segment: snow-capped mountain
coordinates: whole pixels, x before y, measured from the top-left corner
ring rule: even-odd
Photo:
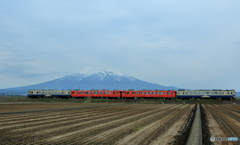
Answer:
[[[113,71],[105,69],[88,68],[81,72],[66,76],[61,78],[46,82],[34,85],[27,86],[14,88],[4,89],[0,90],[0,93],[10,93],[11,89],[14,93],[26,94],[27,90],[32,89],[55,89],[59,90],[66,89],[85,89],[83,90],[92,89],[111,89],[109,90],[118,89],[137,89],[135,90],[144,89],[162,89],[164,90],[173,89],[177,90],[178,88],[172,86],[168,87],[143,81],[127,75],[121,72],[117,71]]]
[[[108,78],[110,77],[115,80],[120,81],[125,78],[131,80],[129,81],[133,81],[136,80],[132,77],[128,76],[125,74],[121,72],[117,71],[114,72],[110,70],[104,69],[88,68],[83,71],[79,73],[75,73],[75,74],[64,77],[61,79],[63,80],[67,78],[72,79],[76,79],[76,81],[80,81],[84,79],[85,78],[91,77],[92,80],[98,80],[103,81],[103,80]]]

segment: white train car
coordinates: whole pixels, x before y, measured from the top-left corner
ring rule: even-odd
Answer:
[[[236,99],[235,90],[178,90],[176,95],[178,99],[179,98],[185,99],[184,98],[188,99],[203,98],[220,99]]]
[[[71,90],[45,90],[41,89],[43,90],[28,90],[27,93],[28,97],[31,98],[70,98],[71,96]]]

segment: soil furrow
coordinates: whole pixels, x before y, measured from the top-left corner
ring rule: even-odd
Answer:
[[[83,140],[85,136],[87,136],[92,133],[97,134],[107,129],[116,127],[120,125],[119,123],[123,124],[136,120],[140,119],[140,118],[149,116],[149,115],[157,113],[162,110],[165,111],[162,108],[151,111],[147,111],[146,109],[146,112],[141,111],[138,113],[132,113],[136,115],[128,115],[124,117],[120,117],[114,120],[110,120],[107,122],[96,125],[94,125],[88,128],[74,131],[75,132],[70,132],[70,133],[54,137],[47,141],[54,141],[54,140],[58,142],[64,139],[63,137],[66,137],[71,136],[69,137],[74,138],[76,137],[72,135],[82,136],[81,137]]]
[[[98,135],[91,138],[87,139],[87,142],[93,142],[93,144],[99,144],[110,143],[110,144],[115,142],[115,140],[119,140],[119,139],[124,137],[128,135],[129,134],[136,132],[138,129],[139,128],[144,128],[145,126],[150,124],[159,120],[167,115],[171,114],[171,112],[173,112],[177,109],[173,108],[172,109],[168,109],[168,112],[162,112],[159,114],[155,114],[151,116],[146,117],[148,118],[143,118],[134,122],[129,123],[118,127],[102,133],[103,134],[98,134]]]

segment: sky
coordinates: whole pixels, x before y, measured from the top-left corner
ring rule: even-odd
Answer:
[[[226,1],[220,0],[198,0],[194,1],[186,0],[177,1],[149,0],[134,0],[130,1],[124,0],[119,1],[109,0],[90,0],[86,1],[80,0],[14,0],[10,1],[0,0],[0,89],[36,84],[80,72],[88,67],[96,67],[117,70],[126,74],[145,81],[167,86],[173,86],[181,88],[196,89],[234,89],[240,92],[240,66],[240,17],[239,0]]]

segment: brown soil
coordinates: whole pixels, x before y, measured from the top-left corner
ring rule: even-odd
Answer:
[[[240,112],[239,114],[240,106],[238,105],[229,105],[225,104],[227,105],[202,105],[206,113],[207,117],[208,124],[210,133],[211,136],[218,137],[238,137],[239,140],[240,136]],[[225,145],[232,144],[240,144],[240,141],[235,141],[229,142],[231,141],[216,141],[212,143],[215,144],[221,144]]]
[[[81,107],[92,106],[113,105],[110,103],[30,103],[32,104],[28,103],[29,104],[25,103],[27,104],[0,104],[0,113],[11,112],[29,111],[42,110],[56,109],[69,108]]]
[[[97,108],[80,109],[46,112],[41,112],[18,114],[0,115],[0,144],[160,144],[168,144],[173,138],[184,126],[187,120],[187,117],[194,106],[195,105],[171,104],[131,104],[133,105],[113,106],[108,106]],[[57,107],[73,108],[74,106],[69,103],[64,104],[56,104],[55,109]],[[54,109],[44,104],[44,108],[43,106],[24,108],[27,109]],[[75,107],[81,107],[82,103]],[[98,107],[101,104],[97,104]],[[54,106],[55,104],[50,104]]]

